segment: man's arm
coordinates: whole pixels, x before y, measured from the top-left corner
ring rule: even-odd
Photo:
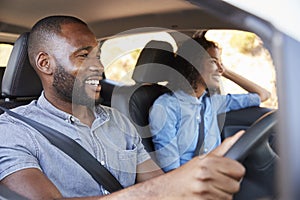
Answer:
[[[16,172],[8,176],[1,181],[2,182],[0,183],[5,185],[12,190],[29,199],[56,199],[62,197],[61,193],[59,191],[55,186],[39,169],[33,168],[27,168],[29,169],[24,169]]]
[[[164,173],[156,163],[151,159],[148,160],[142,163],[137,166],[137,178],[136,182],[139,183],[150,179],[158,176],[164,174]]]
[[[103,199],[112,200],[121,199],[136,200],[179,199],[232,199],[232,195],[239,190],[240,180],[245,172],[245,168],[239,163],[230,159],[222,157],[224,154],[241,135],[242,132],[239,133],[225,140],[220,146],[210,153],[200,157],[196,157],[184,165],[166,174],[155,177],[151,179],[106,196],[96,197],[72,198],[75,200],[92,200]],[[31,168],[18,171],[6,177],[0,182],[14,191],[30,199],[60,199],[64,199],[59,191],[55,186],[40,170]]]

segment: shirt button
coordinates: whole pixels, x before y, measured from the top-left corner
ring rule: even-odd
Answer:
[[[101,161],[100,162],[101,165],[105,165],[105,163],[103,160]]]
[[[208,149],[206,147],[204,150],[204,153],[207,153]]]
[[[106,190],[104,188],[103,191],[104,195],[107,195],[111,193]]]
[[[75,121],[74,117],[72,116],[70,116],[70,119],[71,123],[74,123]]]

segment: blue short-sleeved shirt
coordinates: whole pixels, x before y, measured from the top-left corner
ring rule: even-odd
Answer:
[[[134,127],[127,118],[117,111],[108,107],[100,106],[96,107],[95,112],[96,119],[90,128],[71,115],[59,110],[52,105],[42,95],[38,100],[32,102],[28,105],[16,108],[14,111],[53,128],[72,138],[86,149],[114,175],[124,187],[126,187],[134,184],[136,179],[136,169],[138,164],[142,163],[150,158],[143,145]],[[83,168],[68,156],[54,146],[44,137],[34,129],[20,121],[4,113],[0,118],[0,180],[17,171],[28,168],[36,168],[42,171],[56,186],[60,191],[64,197],[76,197],[102,195],[106,192]]]
[[[204,144],[203,153],[209,152],[218,146],[221,142],[220,132],[217,119],[218,114],[243,108],[260,105],[260,99],[258,95],[253,93],[245,94],[238,94],[216,95],[208,96],[206,92],[199,98],[189,95],[182,91],[175,91],[177,92],[162,94],[154,103],[150,111],[149,120],[151,132],[152,133],[155,150],[158,162],[165,172],[176,168],[185,163],[193,157],[197,145],[199,126],[201,119],[200,110],[204,108]]]

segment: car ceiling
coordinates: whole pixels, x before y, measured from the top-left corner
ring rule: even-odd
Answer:
[[[103,0],[89,0],[85,1],[63,0],[45,0],[41,1],[33,0],[13,0],[15,1],[7,0],[2,0],[0,9],[1,13],[1,19],[3,19],[9,23],[30,27],[36,20],[46,15],[53,14],[72,14],[82,18],[90,23],[98,21],[123,17],[128,17],[143,14],[152,13],[154,14],[163,11],[171,11],[180,8],[188,8],[191,6],[182,1],[175,0],[168,0],[163,3],[159,0],[152,0],[148,1],[138,0],[132,0],[128,1],[124,0],[116,0],[118,1],[111,0],[107,1]],[[21,13],[22,17],[22,24],[19,18]],[[159,6],[152,6],[159,4]]]
[[[33,24],[38,20],[46,16],[56,14],[73,15],[85,20],[99,38],[107,37],[117,33],[131,29],[145,27],[160,27],[179,30],[188,29],[211,28],[235,28],[232,24],[226,23],[213,15],[205,11],[205,9],[195,5],[189,1],[183,0],[95,0],[40,0],[0,0],[0,32],[17,33],[28,31]]]

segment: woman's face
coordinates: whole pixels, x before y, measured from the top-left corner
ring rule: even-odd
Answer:
[[[200,72],[204,81],[205,81],[206,85],[208,88],[209,89],[216,89],[220,87],[222,72],[223,74],[224,70],[223,66],[221,62],[221,50],[217,48],[211,47],[207,49],[208,55],[209,53],[210,58],[206,58],[204,62],[202,70]]]

